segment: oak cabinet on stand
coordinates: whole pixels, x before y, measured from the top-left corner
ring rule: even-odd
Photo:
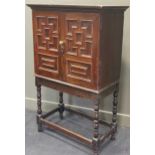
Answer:
[[[38,104],[37,117],[38,131],[42,131],[45,125],[48,128],[61,132],[93,147],[94,155],[99,155],[99,147],[106,138],[110,137],[114,139],[117,128],[117,124],[116,120],[117,114],[117,100],[119,83],[121,62],[123,27],[124,11],[129,7],[125,6],[105,6],[103,2],[103,5],[91,5],[89,6],[80,4],[76,5],[67,5],[55,4],[51,5],[27,4],[32,8],[33,20],[34,55],[35,69],[35,76],[37,91],[37,106]],[[78,133],[76,133],[53,122],[47,120],[47,117],[59,111],[60,119],[63,119],[63,111],[69,111],[79,115],[81,115],[92,120],[94,125],[92,127],[94,131],[91,138],[87,138]],[[84,98],[90,99],[94,101],[94,116],[89,116],[85,114],[66,107],[63,101],[63,92]],[[45,114],[42,113],[41,102],[41,86],[46,86],[59,91],[59,106],[55,109]],[[105,96],[113,92],[113,107],[112,109],[113,113],[112,122],[108,123],[99,119],[99,109],[100,99],[102,95]],[[99,123],[109,126],[109,130],[103,135],[99,134]]]

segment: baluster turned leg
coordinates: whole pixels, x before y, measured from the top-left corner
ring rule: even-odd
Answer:
[[[94,122],[93,120],[94,126],[93,141],[93,147],[94,155],[99,155],[98,151],[99,153],[99,98],[98,96],[95,102],[94,113]]]
[[[114,130],[114,131],[111,137],[112,140],[115,140],[115,134],[117,131],[117,111],[118,99],[117,101],[118,93],[118,84],[117,84],[115,89],[113,93],[113,110],[112,123],[112,127]]]
[[[37,106],[38,108],[37,113],[37,117],[38,131],[41,132],[42,130],[42,124],[40,120],[40,119],[42,115],[41,101],[41,85],[40,84],[36,84],[37,88]]]
[[[60,119],[63,119],[64,106],[63,99],[63,92],[59,92],[59,113]]]

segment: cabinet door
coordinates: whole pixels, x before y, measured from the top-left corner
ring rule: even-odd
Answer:
[[[60,75],[61,65],[58,47],[59,47],[60,29],[60,22],[59,17],[60,19],[60,14],[56,12],[40,11],[33,11],[33,33],[34,43],[35,63],[35,71],[37,74],[53,78],[60,79]]]
[[[97,86],[97,70],[96,72],[97,66],[97,60],[99,48],[99,15],[95,13],[82,13],[71,12],[63,14],[63,37],[62,39],[64,40],[65,48],[63,57],[64,63],[64,80],[68,82],[69,83],[77,84],[77,85],[95,89]]]

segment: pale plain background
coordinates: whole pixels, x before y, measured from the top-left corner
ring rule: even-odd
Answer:
[[[125,10],[124,23],[123,39],[122,52],[122,63],[121,72],[120,85],[120,89],[118,101],[119,101],[118,110],[118,120],[119,124],[125,126],[129,126],[130,124],[130,9]],[[32,12],[30,8],[26,6],[25,12],[26,18],[25,17],[26,27],[25,31],[26,29],[25,35],[26,33],[25,58],[25,63],[26,61],[25,68],[26,77],[25,82],[26,90],[25,88],[26,104],[26,108],[28,108],[32,110],[36,110],[36,91],[34,73],[33,47],[32,28]],[[43,87],[42,92],[43,105],[43,109],[46,110],[50,108],[51,103],[51,107],[56,104],[58,103],[58,92],[50,89],[46,88]],[[64,97],[64,102],[73,105],[73,107],[77,106],[81,109],[83,106],[88,108],[88,107],[92,109],[93,105],[92,101],[80,99],[76,97],[65,94]],[[111,118],[112,102],[112,95],[110,95],[103,100],[102,99],[101,108],[101,109],[105,110],[103,111],[105,119],[107,119],[109,122]],[[29,0],[28,3],[34,2],[35,1]],[[39,3],[38,1],[35,2]]]
[[[25,70],[24,72],[25,64],[25,4],[24,0],[18,0],[14,1],[1,1],[0,17],[1,17],[2,24],[0,24],[0,32],[1,36],[0,39],[1,47],[0,68],[1,74],[0,79],[1,83],[0,88],[0,109],[1,107],[0,116],[0,142],[2,146],[0,150],[0,154],[11,155],[9,154],[24,155],[25,153],[25,105]],[[155,63],[155,48],[154,44],[155,28],[155,22],[154,17],[155,13],[154,4],[154,0],[145,1],[139,0],[131,0],[131,66],[131,82],[130,87],[131,91],[131,131],[130,129],[131,137],[131,155],[135,155],[139,154],[144,155],[154,155],[155,153],[154,145],[155,133],[154,113],[155,105],[154,101],[155,75],[154,69]]]

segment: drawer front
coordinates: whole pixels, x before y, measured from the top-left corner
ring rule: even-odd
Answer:
[[[94,13],[75,13],[71,12],[73,13],[66,13],[62,16],[64,16],[64,30],[63,35],[65,43],[65,48],[64,53],[65,51],[64,57],[66,66],[65,69],[66,69],[65,80],[68,82],[82,86],[90,88],[96,88],[97,84],[97,77],[96,72],[97,66],[96,68],[98,54],[99,50],[98,51],[99,43],[99,15]]]
[[[49,77],[53,78],[60,79],[60,64],[59,49],[60,29],[60,14],[56,12],[38,11],[34,11],[33,14],[33,27],[34,41],[35,61],[35,72],[38,74]]]

